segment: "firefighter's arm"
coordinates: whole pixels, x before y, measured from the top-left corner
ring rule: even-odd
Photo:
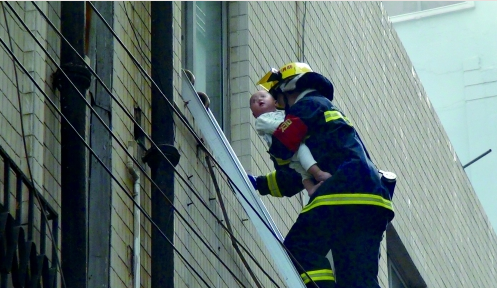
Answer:
[[[287,167],[285,168],[276,170],[264,175],[256,177],[258,191],[262,195],[270,195],[276,197],[290,197],[301,192],[304,188],[302,184],[302,180],[301,175],[294,170]]]

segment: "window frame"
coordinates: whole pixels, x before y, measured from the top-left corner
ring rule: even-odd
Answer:
[[[400,281],[403,286],[403,288],[409,288],[409,287],[406,283],[406,282],[401,275],[401,274],[396,267],[394,262],[389,256],[387,261],[388,263],[388,287],[391,288],[400,288],[398,287],[394,287],[393,284],[391,275],[395,274]]]
[[[229,88],[227,78],[228,80],[228,11],[227,2],[220,1],[221,5],[221,61],[220,82],[221,96],[220,111],[220,115],[222,119],[217,119],[219,126],[226,132],[229,127],[229,121],[230,111],[229,107],[230,104],[228,94]],[[197,27],[195,19],[197,19],[196,12],[196,3],[199,1],[187,1],[182,3],[182,10],[184,11],[182,17],[182,43],[182,62],[183,68],[189,69],[195,74],[196,52],[195,54],[196,44],[196,33]]]
[[[391,23],[405,22],[407,21],[416,20],[437,15],[474,8],[475,6],[474,1],[465,1],[465,2],[444,6],[439,7],[431,9],[409,13],[399,15],[395,16],[389,16],[388,18]]]
[[[386,233],[388,278],[389,287],[391,287],[392,281],[390,274],[391,273],[390,269],[391,267],[395,269],[394,271],[404,285],[408,288],[416,287],[417,288],[426,288],[427,286],[421,274],[414,263],[400,236],[396,230],[394,225],[391,221],[387,227]]]

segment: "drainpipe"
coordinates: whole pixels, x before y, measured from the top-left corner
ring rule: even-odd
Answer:
[[[174,130],[173,113],[164,97],[164,93],[169,101],[173,104],[173,30],[173,2],[159,1],[151,1],[151,48],[152,78],[160,88],[163,94],[153,85],[152,90],[152,117],[151,115],[152,129],[151,133],[152,139],[171,162],[175,165],[179,162],[179,153],[174,146]],[[151,261],[152,287],[174,287],[174,252],[173,248],[156,229],[152,229],[152,257]],[[152,179],[169,200],[174,201],[174,169],[153,146],[146,154],[143,160],[151,167]],[[151,194],[152,206],[152,218],[168,238],[172,241],[174,237],[174,209],[166,200],[161,192],[153,186]]]
[[[66,283],[70,283],[71,287],[80,288],[87,288],[88,278],[88,226],[87,149],[67,122],[62,120],[61,126],[61,257],[62,267]],[[69,83],[61,72],[57,71],[54,76],[54,85],[60,92],[61,111],[80,135],[86,140],[87,109],[86,103],[79,93],[85,96],[91,80],[91,74],[67,43],[62,40],[61,45],[61,67],[75,85],[76,89]],[[61,5],[61,31],[64,36],[80,55],[84,57],[85,11],[85,2],[63,1]]]
[[[127,165],[126,165],[134,183],[133,186],[133,195],[135,202],[133,212],[134,217],[133,230],[134,239],[133,242],[133,249],[134,253],[133,260],[133,280],[134,278],[133,287],[136,288],[140,288],[140,266],[141,264],[140,259],[141,241],[140,243],[141,231],[141,217],[140,210],[137,208],[140,207],[140,175],[138,171],[134,167],[134,161],[133,163],[132,158],[136,141],[128,141],[128,150],[130,157],[128,157]]]

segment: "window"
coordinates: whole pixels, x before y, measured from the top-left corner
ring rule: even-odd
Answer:
[[[422,288],[427,286],[405,247],[401,239],[392,223],[390,223],[387,228],[386,234],[387,242],[387,249],[389,288]]]
[[[223,2],[205,1],[195,1],[193,2],[184,2],[183,5],[184,12],[182,45],[183,49],[183,66],[195,74],[195,89],[206,93],[210,99],[210,109],[221,127],[225,127],[225,102],[223,97],[225,90],[225,80],[226,62],[226,24],[226,7]]]
[[[392,261],[389,256],[388,261],[388,274],[389,284],[389,288],[408,288],[406,285],[404,281],[399,274]]]
[[[57,260],[59,250],[58,241],[60,232],[59,227],[59,216],[42,194],[33,186],[30,179],[0,145],[0,211],[1,215],[0,228],[0,241],[1,249],[0,256],[10,255],[10,261],[2,259],[4,269],[0,274],[0,287],[19,287],[21,284],[14,285],[18,279],[20,271],[27,271],[26,278],[30,278],[32,287],[42,287],[42,283],[48,287],[58,287],[58,277],[53,277],[51,271],[57,271]],[[19,241],[18,245],[9,244],[11,238]],[[51,196],[52,191],[45,190],[43,194]],[[31,240],[35,243],[26,246]],[[22,261],[23,257],[27,261]]]
[[[468,9],[474,7],[474,1],[383,1],[383,5],[388,14],[392,23],[417,19],[465,9]]]

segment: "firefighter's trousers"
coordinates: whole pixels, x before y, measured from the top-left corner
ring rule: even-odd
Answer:
[[[385,209],[377,206],[363,205],[323,205],[301,213],[285,239],[284,243],[296,260],[295,265],[307,287],[333,288],[380,288],[377,278],[379,260],[380,244],[389,221]],[[335,271],[333,271],[326,256],[331,248]]]

